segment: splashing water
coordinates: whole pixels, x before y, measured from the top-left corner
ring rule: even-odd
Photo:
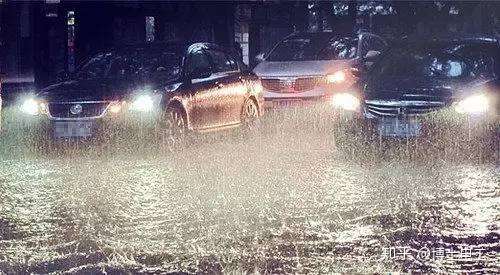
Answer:
[[[100,142],[52,144],[33,147],[32,139],[23,139],[11,132],[3,136],[0,165],[0,272],[117,272],[129,270],[139,272],[253,272],[286,273],[419,271],[442,272],[496,272],[500,269],[499,255],[500,191],[497,147],[486,144],[459,143],[460,139],[456,134],[443,132],[438,140],[381,141],[375,136],[357,133],[350,120],[337,119],[327,110],[319,107],[306,110],[291,110],[268,114],[263,120],[259,133],[243,138],[238,130],[195,137],[190,145],[181,150],[162,151],[140,137],[132,135],[112,141]],[[479,258],[419,257],[418,252],[425,248],[436,251],[458,251],[465,247],[481,254]],[[405,250],[408,255],[385,254],[391,248]]]

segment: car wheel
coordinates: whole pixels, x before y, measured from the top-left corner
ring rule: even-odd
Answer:
[[[253,101],[253,100],[249,99],[245,102],[243,109],[243,115],[242,122],[245,128],[248,129],[252,130],[259,127],[260,121],[259,116],[259,112],[257,104]]]
[[[187,123],[186,118],[183,111],[178,108],[173,107],[169,107],[165,112],[162,122],[163,127],[161,127],[161,131],[160,135],[161,141],[164,146],[168,146],[169,149],[173,149],[178,146],[182,145],[185,140],[187,133]]]

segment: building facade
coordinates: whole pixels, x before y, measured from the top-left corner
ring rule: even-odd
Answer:
[[[202,41],[214,42],[227,47],[234,47],[234,25],[235,3],[227,2],[196,2],[110,1],[79,1],[49,0],[34,2],[23,2],[0,0],[0,70],[5,88],[16,86],[26,90],[31,82],[31,89],[42,87],[56,80],[59,73],[74,71],[81,62],[100,51],[121,45],[176,40],[197,42]]]

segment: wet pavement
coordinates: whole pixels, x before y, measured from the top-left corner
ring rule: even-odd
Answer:
[[[340,136],[332,118],[321,112],[294,112],[267,115],[260,132],[245,139],[236,131],[196,138],[188,148],[171,152],[161,151],[136,141],[128,145],[80,145],[62,149],[57,146],[35,154],[17,153],[4,148],[0,161],[0,270],[7,273],[94,272],[221,272],[300,273],[413,271],[498,273],[500,269],[500,172],[497,147],[486,146],[488,153],[471,146],[461,147],[455,143],[402,141],[389,143]]]

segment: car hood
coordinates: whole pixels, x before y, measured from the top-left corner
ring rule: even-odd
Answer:
[[[337,71],[351,66],[356,62],[353,60],[328,60],[324,61],[296,61],[274,62],[263,61],[255,67],[254,72],[258,77],[276,77],[299,76],[309,76],[324,75],[336,72]]]
[[[429,100],[442,101],[446,102],[469,95],[480,90],[481,88],[493,79],[489,78],[480,78],[472,80],[433,79],[425,78],[384,78],[386,79],[373,81],[372,85],[368,85],[366,92],[366,99],[373,99],[396,100]]]
[[[142,81],[138,81],[134,79],[126,79],[121,81],[97,80],[72,80],[54,84],[42,89],[37,95],[38,97],[47,101],[97,101],[120,100],[126,99],[128,97],[135,91],[143,90],[147,87],[152,88],[157,86],[151,83],[147,84]],[[169,82],[164,84],[167,85],[171,83]],[[172,79],[172,83],[176,82]]]
[[[123,91],[119,92],[115,89],[111,89],[109,85],[103,82],[94,80],[72,80],[51,85],[41,90],[38,97],[48,101],[89,101],[112,100],[123,98],[124,94]]]

